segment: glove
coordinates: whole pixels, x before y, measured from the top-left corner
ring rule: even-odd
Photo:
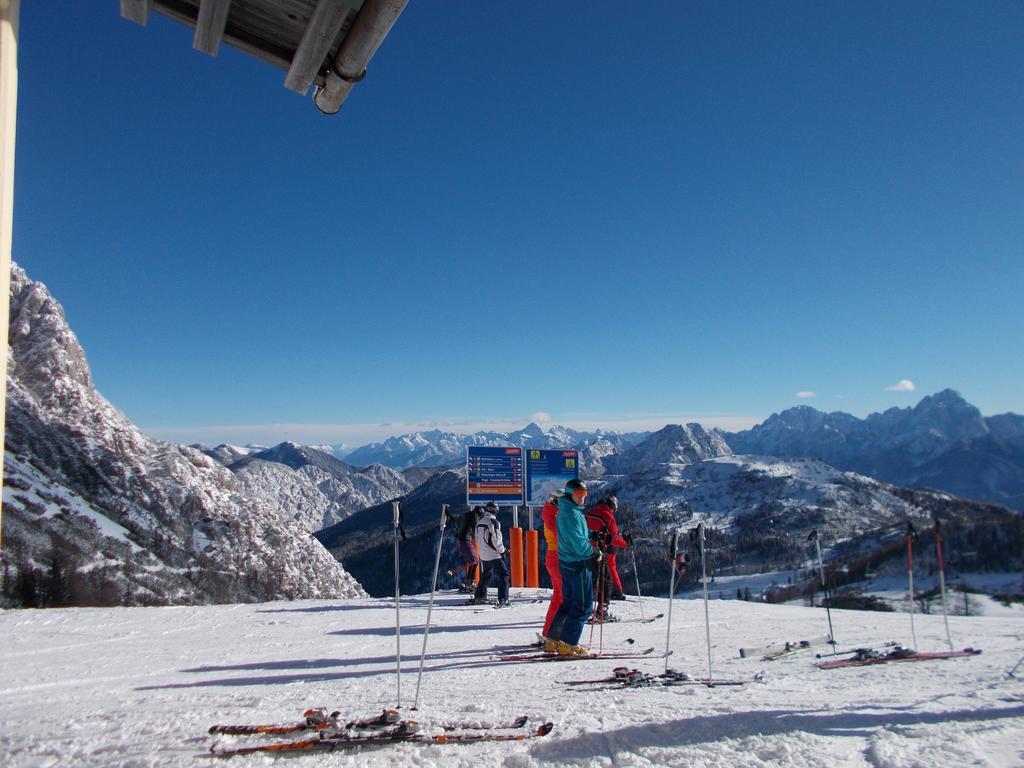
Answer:
[[[596,564],[600,564],[604,561],[605,557],[605,553],[600,549],[595,547],[594,553],[592,557],[592,561]]]

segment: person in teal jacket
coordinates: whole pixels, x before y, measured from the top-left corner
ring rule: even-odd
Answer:
[[[553,618],[545,650],[563,655],[586,655],[589,651],[578,644],[584,627],[593,610],[593,583],[590,563],[593,559],[602,557],[602,552],[591,543],[583,506],[589,491],[581,480],[573,479],[566,484],[564,492],[557,500],[558,508],[557,522],[559,569],[562,579],[562,604]]]

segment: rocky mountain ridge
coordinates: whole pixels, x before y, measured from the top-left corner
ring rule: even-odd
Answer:
[[[933,488],[964,497],[988,501],[1024,511],[1024,416],[1010,413],[986,417],[958,393],[948,389],[922,399],[915,407],[889,409],[860,419],[844,412],[824,413],[808,406],[799,406],[774,415],[752,429],[723,435],[735,453],[777,456],[781,458],[819,458],[828,464],[902,486]]]
[[[95,390],[85,354],[66,321],[61,306],[41,283],[31,281],[21,268],[13,264],[11,282],[4,504],[5,595],[16,604],[160,604],[358,596],[365,594],[359,584],[281,508],[246,494],[234,473],[195,449],[147,438]]]

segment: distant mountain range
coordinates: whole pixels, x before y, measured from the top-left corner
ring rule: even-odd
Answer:
[[[344,456],[346,462],[358,466],[375,463],[397,468],[441,466],[465,462],[467,446],[511,446],[540,449],[580,449],[591,448],[584,457],[584,471],[597,466],[601,457],[635,445],[646,437],[647,433],[618,433],[599,430],[595,432],[579,432],[563,426],[552,426],[546,431],[533,422],[522,429],[508,433],[496,432],[480,432],[468,435],[437,430],[408,434],[360,447]]]
[[[816,527],[828,547],[845,542],[889,536],[911,520],[922,529],[929,527],[932,514],[941,514],[965,540],[970,536],[1002,541],[998,556],[1017,551],[1017,559],[1008,562],[1020,564],[1018,541],[1024,534],[1020,517],[1000,507],[965,501],[934,491],[913,491],[830,466],[819,460],[734,455],[722,435],[696,424],[669,425],[607,463],[615,471],[590,481],[593,501],[612,491],[620,498],[620,523],[635,536],[639,564],[646,586],[659,592],[668,589],[662,582],[665,541],[671,532],[703,522],[715,536],[715,566],[741,569],[795,567],[808,557],[806,535]],[[400,501],[408,537],[402,543],[402,591],[419,592],[429,589],[430,568],[437,541],[441,505],[448,504],[455,515],[465,511],[465,467],[460,465],[429,480]],[[360,511],[315,535],[373,595],[386,596],[394,587],[392,574],[380,564],[390,563],[393,541],[391,504],[383,504]],[[452,538],[442,550],[441,586],[457,586],[458,577],[444,577],[444,570],[459,564]],[[499,515],[504,530],[512,526],[511,510],[504,508]],[[527,527],[527,511],[520,509],[520,526]]]
[[[915,407],[895,408],[860,419],[843,412],[824,413],[803,405],[775,414],[750,430],[723,435],[734,452],[787,458],[817,458],[833,466],[903,486],[937,489],[961,496],[1000,504],[1024,511],[1024,417],[1011,413],[985,417],[958,393],[948,389],[923,399]]]
[[[689,461],[721,455],[722,444],[735,453],[791,459],[819,459],[832,466],[905,487],[931,488],[1024,511],[1024,417],[1013,413],[985,417],[958,393],[948,389],[923,399],[914,407],[890,409],[861,419],[843,412],[825,413],[804,405],[778,413],[749,430],[733,433],[706,429],[697,424],[671,425],[671,431],[691,431],[690,436],[676,443]],[[509,433],[479,433],[467,435],[436,431],[409,434],[357,448],[345,460],[358,466],[367,460],[397,468],[465,463],[466,445],[502,445],[581,450],[581,474],[589,478],[628,473],[651,462],[662,453],[659,446],[647,443],[652,433],[579,432],[559,426],[545,432],[533,422],[523,429]],[[661,430],[658,440],[671,439]]]

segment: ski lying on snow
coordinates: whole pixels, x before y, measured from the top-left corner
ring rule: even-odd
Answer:
[[[853,658],[820,662],[815,665],[820,669],[831,669],[900,662],[907,662],[946,659],[976,656],[981,653],[981,649],[966,648],[962,651],[921,653],[909,649],[897,647],[885,654],[878,654],[872,651],[854,656]]]
[[[805,640],[781,642],[758,647],[740,648],[739,652],[740,658],[746,658],[759,655],[763,657],[791,650],[794,648],[801,648],[833,643],[831,636],[826,635]]]
[[[749,682],[763,682],[763,675],[758,674],[751,680],[734,680],[699,678],[691,678],[688,674],[674,670],[668,670],[664,673],[658,674],[645,673],[638,670],[625,667],[616,667],[611,676],[600,678],[583,680],[559,681],[563,684],[573,686],[601,686],[597,688],[591,688],[587,690],[604,690],[640,687],[692,685],[702,685],[708,687],[744,685]]]
[[[653,647],[637,652],[605,652],[601,653],[593,652],[583,655],[569,655],[565,656],[545,653],[534,653],[503,655],[491,657],[501,661],[518,662],[551,662],[581,660],[649,658],[664,658],[664,654],[654,654],[655,649]]]
[[[289,724],[232,724],[211,726],[207,732],[211,734],[240,735],[253,735],[257,734],[276,735],[312,730],[341,729],[368,729],[384,727],[399,722],[400,718],[398,711],[394,709],[384,709],[380,715],[348,721],[341,720],[341,714],[338,710],[328,714],[325,708],[308,709],[304,714],[304,720]]]
[[[341,713],[336,711],[327,716],[325,708],[306,710],[305,720],[293,724],[219,725],[211,726],[208,732],[212,734],[237,735],[277,735],[307,730],[330,731],[378,729],[396,725],[401,722],[410,723],[415,721],[401,721],[398,711],[394,709],[385,709],[378,715],[366,718],[343,722],[340,718]],[[508,722],[500,723],[484,723],[473,721],[453,721],[431,724],[431,728],[439,728],[446,731],[463,730],[497,730],[516,729],[524,727],[529,719],[525,715]]]
[[[825,658],[831,656],[839,656],[853,654],[862,654],[879,649],[890,649],[900,646],[896,641],[888,641],[876,647],[863,647],[850,648],[842,650],[838,650],[831,653],[817,653],[815,658]]]
[[[392,726],[375,732],[332,731],[322,730],[314,737],[295,741],[237,747],[227,747],[215,744],[211,748],[211,754],[220,757],[248,754],[307,751],[330,751],[370,744],[403,743],[438,744],[479,742],[488,741],[516,741],[546,736],[553,729],[553,723],[547,722],[531,730],[518,733],[508,733],[487,729],[479,729],[475,731],[449,732],[437,734],[420,732],[415,721],[400,721]]]
[[[628,618],[620,620],[623,623],[651,623],[659,619],[664,617],[665,613],[659,613],[653,616],[644,618]]]

